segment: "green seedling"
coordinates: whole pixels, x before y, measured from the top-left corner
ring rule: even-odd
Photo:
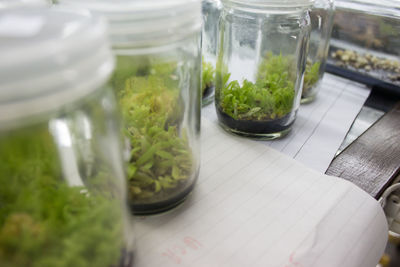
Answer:
[[[307,60],[306,68],[305,72],[303,89],[302,96],[307,96],[312,88],[317,83],[319,79],[320,63],[318,61],[313,64],[310,60]]]
[[[46,124],[40,126],[13,132],[6,136],[0,136],[0,267],[111,267],[116,265],[120,260],[122,248],[122,226],[121,203],[111,192],[99,190],[97,188],[107,188],[109,181],[113,179],[103,170],[94,171],[92,176],[85,177],[87,182],[91,184],[93,188],[80,186],[70,187],[64,180],[57,150],[52,137],[48,132],[48,128]]]
[[[193,171],[193,158],[185,130],[181,128],[183,109],[183,102],[180,97],[179,82],[175,74],[176,64],[157,64],[147,65],[147,69],[142,67],[142,73],[131,72],[130,77],[125,79],[123,88],[117,88],[119,102],[124,124],[124,135],[129,141],[131,149],[127,175],[128,177],[132,201],[138,201],[157,202],[157,200],[168,198],[168,194],[173,194],[174,190],[186,184]],[[116,77],[120,77],[117,70]]]
[[[236,120],[270,121],[284,117],[291,112],[293,105],[295,93],[293,80],[294,80],[291,61],[290,58],[282,55],[273,55],[269,52],[266,57],[259,66],[256,83],[246,80],[242,81],[242,85],[236,80],[226,83],[229,79],[229,74],[221,74],[223,87],[218,97],[220,109],[226,114]]]

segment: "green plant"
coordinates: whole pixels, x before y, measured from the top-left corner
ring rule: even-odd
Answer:
[[[304,80],[303,91],[302,95],[305,96],[307,95],[312,88],[318,81],[319,78],[320,62],[318,61],[313,64],[310,60],[307,60],[306,68],[305,73]]]
[[[257,77],[257,81],[254,83],[245,79],[241,86],[238,81],[232,81],[228,85],[229,75],[223,72],[218,74],[222,79],[222,89],[219,96],[217,96],[220,108],[224,113],[236,120],[248,120],[267,121],[281,118],[291,112],[293,105],[295,93],[293,79],[293,72],[291,69],[292,64],[290,58],[282,55],[274,55],[269,52],[259,66]]]
[[[204,61],[204,59],[203,58],[202,65],[202,94],[203,96],[206,91],[206,90],[213,87],[214,85],[215,74],[215,70],[212,64]]]
[[[167,197],[175,189],[184,184],[193,172],[193,161],[189,144],[185,131],[181,127],[183,104],[180,98],[179,84],[175,73],[176,65],[168,63],[156,63],[148,66],[147,70],[140,75],[133,72],[125,81],[124,87],[118,89],[118,97],[124,123],[124,135],[129,139],[131,148],[128,169],[128,176],[131,200],[155,201]]]
[[[69,187],[63,179],[59,158],[52,136],[47,131],[48,126],[45,124],[40,126],[13,132],[6,136],[0,136],[0,266],[9,267],[89,267],[110,267],[119,262],[122,248],[122,232],[120,203],[109,192],[81,187]],[[90,182],[97,185],[105,185],[111,179],[107,172],[98,170],[93,177],[87,177]]]

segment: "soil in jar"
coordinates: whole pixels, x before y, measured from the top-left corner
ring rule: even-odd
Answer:
[[[186,130],[182,125],[184,104],[180,96],[179,81],[176,71],[177,67],[175,63],[149,63],[146,68],[141,68],[141,73],[131,72],[129,77],[125,80],[123,88],[117,88],[119,102],[124,124],[124,135],[129,141],[129,158],[127,173],[132,211],[136,214],[148,214],[161,212],[173,207],[175,203],[179,203],[190,192],[195,181],[197,171]]]
[[[202,98],[204,99],[210,97],[212,95],[215,88],[214,84],[209,84],[211,85],[208,85],[204,87],[202,93],[203,91]]]
[[[226,114],[217,107],[217,115],[219,120],[225,125],[236,132],[250,133],[257,134],[271,134],[281,132],[291,127],[294,122],[290,122],[290,118],[289,114],[283,117],[278,119],[265,121],[247,120],[235,120],[230,116]]]
[[[113,185],[113,178],[107,170],[101,168],[102,164],[94,164],[91,173],[81,177],[91,185],[79,186],[70,186],[66,183],[53,137],[48,131],[48,123],[42,125],[14,131],[6,136],[0,136],[0,196],[0,266],[17,267],[41,267],[50,266],[54,267],[79,266],[114,267],[123,256],[123,232],[121,202],[117,197],[117,189]],[[125,261],[123,267],[130,267],[129,261]]]
[[[293,107],[295,94],[294,83],[295,79],[291,57],[280,55],[274,55],[269,52],[261,63],[258,71],[256,83],[244,79],[241,85],[236,79],[228,83],[230,74],[219,74],[222,79],[222,86],[221,90],[217,90],[216,101],[217,113],[221,122],[235,130],[256,134],[266,134],[278,132],[286,129],[290,127],[290,117]]]
[[[136,215],[149,215],[162,212],[167,211],[174,208],[182,203],[190,194],[195,186],[194,182],[191,183],[180,183],[175,187],[169,190],[167,189],[161,193],[154,196],[153,201],[149,201],[144,198],[142,202],[139,198],[139,200],[133,201],[131,202],[131,206],[133,210]],[[197,172],[191,181],[197,177]]]

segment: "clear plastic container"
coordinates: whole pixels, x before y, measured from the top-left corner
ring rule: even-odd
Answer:
[[[131,217],[127,204],[127,192],[117,121],[116,102],[110,87],[106,85],[113,71],[114,61],[106,36],[104,23],[80,11],[37,8],[26,10],[14,9],[0,12],[0,196],[0,266],[15,267],[91,266],[96,267],[132,267],[132,245],[133,239],[130,222]],[[10,29],[10,23],[21,26]]]
[[[307,103],[312,102],[316,97],[317,94],[320,89],[321,83],[325,70],[329,49],[330,38],[332,30],[334,13],[334,0],[316,0],[310,13],[311,25],[311,32],[308,57],[307,59],[301,103]]]
[[[335,74],[381,89],[389,90],[394,93],[400,93],[400,1],[396,0],[382,0],[378,1],[368,0],[335,0],[336,9],[330,47],[330,56],[328,60],[329,71]]]
[[[130,203],[135,214],[149,214],[165,211],[181,203],[192,190],[197,179],[199,168],[199,143],[201,96],[200,92],[201,64],[201,2],[196,0],[118,1],[99,1],[65,0],[60,3],[84,6],[96,13],[104,15],[110,23],[110,36],[117,61],[116,69],[111,82],[116,92],[124,123],[124,134],[129,145],[128,158],[128,176],[130,191]]]
[[[362,52],[374,53],[374,52],[387,54],[393,56],[400,56],[400,1],[396,0],[382,0],[378,1],[370,0],[335,0],[336,11],[334,21],[334,29],[332,33],[332,41],[334,48],[350,49]]]
[[[220,0],[203,0],[202,3],[203,25],[202,32],[202,105],[204,106],[210,104],[214,99],[215,79],[216,57],[217,51],[218,31],[218,27],[219,19],[222,9],[222,5]]]
[[[219,47],[217,64],[215,102],[220,125],[226,130],[239,135],[264,139],[272,139],[282,137],[289,132],[294,121],[300,102],[310,31],[309,7],[313,4],[313,0],[295,0],[289,1],[267,0],[252,0],[248,1],[236,0],[222,0],[224,7],[221,18]]]

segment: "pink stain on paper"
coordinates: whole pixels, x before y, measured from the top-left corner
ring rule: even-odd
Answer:
[[[186,256],[187,256],[190,251],[195,251],[203,247],[203,246],[199,241],[192,237],[188,236],[187,236],[182,239],[182,242],[177,243],[172,245],[164,251],[161,255],[166,258],[173,263],[179,265],[185,257]]]
[[[289,262],[283,267],[302,267],[303,265],[299,262],[298,262],[294,259],[295,253],[292,253],[289,258]]]

